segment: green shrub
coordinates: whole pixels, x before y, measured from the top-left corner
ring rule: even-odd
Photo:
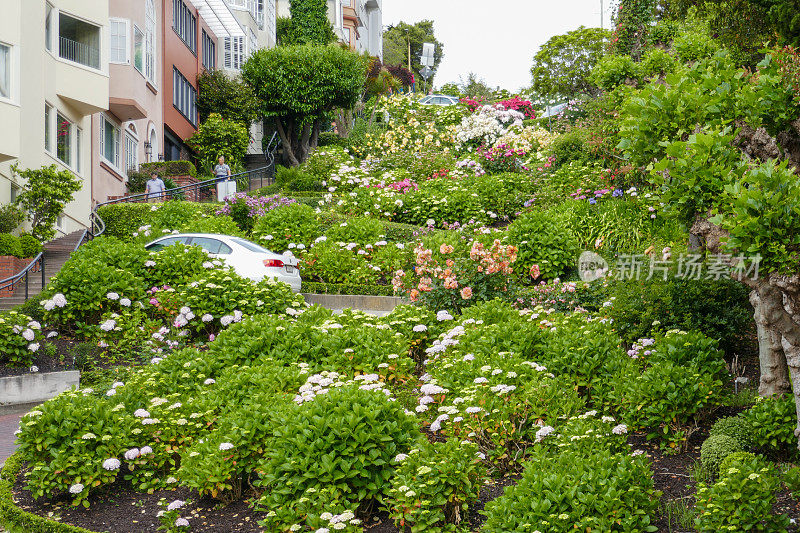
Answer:
[[[0,234],[0,255],[8,256],[23,257],[19,240],[16,236],[6,233]]]
[[[333,242],[356,243],[362,246],[369,244],[373,244],[380,240],[383,233],[384,227],[382,223],[376,219],[364,217],[355,217],[340,223],[332,225],[325,233],[328,241]]]
[[[719,481],[711,486],[699,482],[696,495],[696,503],[697,517],[694,522],[699,533],[716,533],[722,531],[753,531],[775,533],[788,531],[789,519],[784,515],[772,515],[772,509],[775,502],[776,492],[780,487],[780,482],[773,469],[764,465],[763,461],[757,459],[748,463],[742,463],[723,472]]]
[[[558,136],[554,139],[550,146],[550,155],[555,158],[554,164],[558,167],[562,166],[571,162],[584,162],[588,161],[588,154],[585,145],[587,140],[585,132],[579,129],[574,129],[569,132]]]
[[[789,394],[781,396],[759,397],[755,405],[741,414],[753,427],[754,452],[778,456],[796,457],[798,453],[797,446],[797,438],[794,434],[797,424],[796,404],[793,396]]]
[[[420,437],[415,416],[406,413],[400,404],[390,401],[381,390],[360,390],[357,385],[347,385],[332,389],[279,415],[276,420],[272,442],[265,452],[265,458],[259,467],[261,478],[257,483],[264,491],[258,500],[257,508],[273,512],[267,519],[268,530],[277,530],[281,524],[287,526],[298,522],[292,507],[310,489],[334,488],[341,492],[341,498],[356,505],[375,498],[383,500],[389,488],[388,482],[395,470],[395,458],[402,453],[408,453]]]
[[[730,468],[737,468],[742,466],[742,464],[747,464],[758,458],[757,456],[749,452],[743,451],[741,452],[734,452],[726,456],[721,462],[719,468],[719,474],[720,478],[725,477],[725,475]]]
[[[614,56],[616,55],[606,55],[599,60],[592,71],[591,79],[597,86],[606,91],[612,90],[617,86],[625,83],[630,79],[636,80],[639,76],[639,68],[630,56],[626,55]]]
[[[659,439],[667,446],[677,452],[685,445],[692,431],[703,418],[709,414],[716,401],[722,387],[722,382],[713,376],[699,373],[695,368],[678,366],[668,361],[664,361],[648,368],[639,376],[635,374],[619,374],[611,384],[612,389],[609,393],[613,405],[620,411],[620,415],[630,426],[649,430],[648,439]]]
[[[42,243],[32,235],[24,234],[19,237],[19,244],[22,258],[29,258],[34,257],[42,251]]]
[[[218,205],[192,202],[171,201],[163,204],[145,204],[123,203],[103,206],[98,209],[98,214],[106,225],[105,236],[111,236],[126,240],[131,240],[135,234],[148,242],[162,235],[163,230],[175,230],[196,232],[195,228],[207,223],[210,228],[217,224],[222,228],[232,228],[229,217],[217,215]]]
[[[653,45],[670,45],[675,36],[677,35],[680,29],[679,21],[664,19],[660,19],[656,25],[650,27],[647,33],[648,41]]]
[[[324,191],[321,181],[318,177],[303,170],[299,167],[289,167],[277,166],[276,183],[282,190],[291,191]]]
[[[673,72],[677,65],[676,59],[668,53],[658,48],[655,48],[648,51],[643,57],[639,67],[641,74],[645,77],[659,76]]]
[[[349,140],[340,136],[336,133],[332,132],[323,132],[319,134],[318,143],[318,147],[337,146],[343,148],[348,148],[350,145]]]
[[[719,419],[712,427],[709,432],[709,436],[722,435],[730,437],[737,441],[741,449],[746,450],[750,450],[754,449],[754,441],[753,437],[754,429],[748,419],[742,416],[730,416]]]
[[[651,357],[655,361],[665,360],[679,366],[692,367],[701,373],[717,377],[721,379],[728,377],[723,352],[719,350],[717,341],[697,331],[684,332],[680,331],[669,331],[664,338],[659,340],[655,354]]]
[[[251,233],[256,242],[276,252],[282,252],[291,244],[302,244],[307,248],[321,233],[320,226],[317,220],[315,210],[309,206],[300,204],[293,204],[275,209],[258,218]]]
[[[712,280],[671,279],[665,282],[660,280],[642,281],[625,280],[614,283],[611,287],[610,296],[614,297],[613,305],[605,310],[607,315],[612,318],[622,338],[630,344],[641,338],[653,337],[655,329],[665,330],[678,329],[688,331],[697,330],[714,339],[719,339],[720,346],[728,352],[736,346],[741,335],[753,328],[752,310],[749,304],[748,291],[743,285],[730,279]]]
[[[720,434],[711,436],[705,440],[701,448],[701,461],[704,467],[711,471],[716,472],[720,470],[720,466],[723,460],[732,453],[744,451],[737,440],[724,434]]]
[[[549,452],[537,452],[529,460],[518,484],[506,488],[503,495],[486,504],[487,519],[482,530],[491,532],[537,530],[545,532],[578,531],[658,531],[651,523],[655,518],[658,501],[648,461],[641,456],[635,457],[625,454],[615,454],[608,451],[599,451],[590,455],[568,451],[554,455]]]
[[[0,233],[9,233],[15,230],[24,221],[24,214],[15,204],[8,204],[0,206]]]
[[[562,276],[568,271],[573,269],[577,263],[578,247],[577,242],[569,227],[565,226],[560,218],[553,212],[530,211],[517,218],[508,228],[506,238],[507,242],[518,247],[518,254],[514,269],[518,276],[530,280],[530,268],[537,264],[543,280]]]
[[[389,490],[390,514],[398,527],[409,529],[412,533],[421,532],[438,533],[449,529],[448,524],[458,525],[468,518],[470,505],[477,500],[486,473],[479,457],[478,447],[472,443],[453,438],[445,442],[427,443],[410,451],[405,458],[400,460]]]
[[[697,31],[685,31],[673,39],[673,48],[681,62],[692,62],[711,57],[719,50],[719,46],[717,42],[704,33]]]

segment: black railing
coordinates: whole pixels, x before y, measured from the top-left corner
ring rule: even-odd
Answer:
[[[138,203],[150,201],[186,200],[198,202],[207,201],[216,201],[214,190],[217,184],[228,181],[246,182],[249,190],[252,184],[257,182],[268,185],[274,182],[268,172],[270,167],[266,166],[260,168],[235,174],[228,177],[214,178],[183,186],[167,189],[161,193],[139,193],[110,200],[96,204],[95,208],[91,214],[91,237],[101,236],[105,230],[105,224],[98,213],[98,209],[104,206],[122,203]]]
[[[29,278],[31,273],[41,272],[41,277],[42,287],[46,286],[45,271],[45,265],[44,252],[40,252],[21,272],[3,280],[0,280],[0,292],[7,291],[14,293],[19,284],[24,282],[25,290],[25,302],[29,297]]]

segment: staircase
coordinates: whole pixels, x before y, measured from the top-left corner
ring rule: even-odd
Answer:
[[[78,245],[84,231],[77,231],[48,242],[44,244],[45,281],[48,281],[58,273]],[[25,302],[25,284],[22,280],[17,286],[12,296],[0,299],[0,310],[9,310]],[[42,277],[41,272],[29,272],[28,277],[28,291],[29,299],[34,298],[42,291]]]

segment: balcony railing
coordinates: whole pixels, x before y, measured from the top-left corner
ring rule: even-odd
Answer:
[[[59,56],[64,59],[97,69],[100,67],[100,52],[99,47],[92,46],[72,40],[66,37],[59,36]]]

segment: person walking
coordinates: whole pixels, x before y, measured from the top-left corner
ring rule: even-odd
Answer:
[[[150,179],[146,183],[147,202],[156,202],[161,201],[164,192],[166,188],[163,181],[156,172],[152,172]]]

